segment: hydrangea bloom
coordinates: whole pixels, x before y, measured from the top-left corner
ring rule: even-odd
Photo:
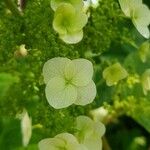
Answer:
[[[62,3],[57,9],[55,13],[54,19],[53,22],[53,27],[55,31],[59,33],[59,37],[65,42],[69,44],[73,44],[77,43],[82,40],[83,36],[83,32],[82,30],[85,25],[86,25],[88,18],[86,14],[81,11],[77,11],[71,4],[67,3]]]
[[[116,63],[106,68],[103,72],[103,77],[106,81],[107,85],[110,86],[117,84],[118,81],[123,79],[127,77],[128,73],[127,72],[119,63]]]
[[[60,134],[59,134],[53,138],[49,138],[41,140],[38,145],[39,145],[39,150],[87,150],[87,148],[83,145],[78,143],[77,139],[71,134],[67,133],[62,133]]]
[[[141,83],[142,81],[143,90],[145,95],[147,95],[147,91],[150,91],[150,69],[148,69],[143,73]]]
[[[78,10],[81,10],[83,7],[83,0],[51,0],[51,7],[55,12],[57,8],[63,3],[69,3],[70,4]]]
[[[76,121],[77,123],[77,131],[76,135],[79,140],[79,142],[86,146],[88,150],[102,150],[102,142],[101,137],[104,135],[105,131],[105,126],[100,122],[95,122],[88,117],[84,116],[79,116]]]
[[[150,33],[148,27],[148,26],[150,23],[150,11],[148,7],[144,4],[143,5],[142,0],[119,0],[120,5],[122,10],[126,16],[131,18],[133,23],[138,31],[140,31],[138,32],[146,38],[149,38],[150,37]]]
[[[79,59],[71,60],[67,58],[57,57],[49,60],[44,64],[43,71],[44,80],[46,84],[46,91],[45,89],[47,99],[50,105],[55,108],[58,109],[67,107],[70,105],[74,104],[81,105],[85,105],[91,103],[94,99],[96,95],[96,88],[95,84],[92,80],[93,72],[93,66],[91,62],[85,59]]]
[[[23,116],[21,120],[21,125],[22,139],[23,146],[25,146],[25,148],[28,144],[30,140],[32,133],[32,121],[30,117],[29,116],[27,111],[26,110],[23,114]]]

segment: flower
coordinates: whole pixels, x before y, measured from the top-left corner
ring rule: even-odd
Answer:
[[[106,68],[103,72],[103,77],[106,81],[106,83],[109,87],[110,86],[117,84],[118,81],[123,79],[127,77],[128,75],[127,71],[119,64],[121,63],[116,63]]]
[[[139,56],[142,62],[145,63],[148,59],[150,55],[150,45],[149,41],[147,41],[143,43],[142,44],[139,49]]]
[[[66,133],[62,133],[57,135],[53,138],[49,138],[41,140],[38,145],[39,146],[39,150],[87,150],[87,149],[84,145],[80,144],[79,143],[75,136],[71,135],[73,134]]]
[[[77,43],[82,40],[83,36],[83,28],[86,24],[88,19],[88,16],[82,11],[77,11],[71,4],[67,3],[62,3],[57,9],[54,16],[53,25],[54,30],[59,34],[60,39],[61,39],[65,42],[69,44],[73,44]]]
[[[150,91],[150,69],[147,69],[143,74],[141,80],[142,85],[143,87],[143,91],[145,95],[147,95],[147,91]]]
[[[72,5],[72,6],[78,10],[81,10],[83,7],[83,0],[51,0],[51,7],[55,12],[59,6],[63,3],[68,3]]]
[[[150,11],[148,7],[144,4],[143,5],[142,0],[119,0],[120,5],[122,10],[127,17],[131,18],[132,21],[134,25],[140,34],[146,38],[149,38],[150,37],[150,33],[148,27],[150,23]]]
[[[77,117],[76,121],[77,127],[76,125],[77,131],[76,135],[80,143],[86,146],[88,150],[101,150],[102,148],[102,142],[101,137],[104,135],[105,131],[105,126],[100,122],[95,122],[91,119],[88,117],[84,116],[81,116]]]
[[[32,133],[32,120],[29,116],[27,111],[24,111],[23,114],[23,116],[21,120],[21,125],[22,139],[23,146],[26,147],[28,144],[30,140]]]
[[[73,104],[80,105],[85,105],[91,103],[94,99],[96,95],[96,88],[95,84],[92,80],[93,72],[93,66],[91,62],[85,59],[77,59],[71,60],[67,58],[60,57],[56,57],[49,60],[44,64],[43,71],[44,81],[46,84],[46,88],[45,90],[47,99],[49,104],[53,107],[57,109],[64,108],[69,106]]]

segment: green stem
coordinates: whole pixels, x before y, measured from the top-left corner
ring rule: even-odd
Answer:
[[[21,16],[21,14],[14,2],[11,0],[5,0],[5,4],[7,5],[8,9],[10,9],[10,11],[16,15]]]

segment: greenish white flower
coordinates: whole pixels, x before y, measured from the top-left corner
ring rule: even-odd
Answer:
[[[143,91],[145,95],[147,95],[147,91],[150,91],[150,69],[147,69],[143,74],[141,80],[142,85],[143,87]]]
[[[109,87],[110,86],[117,84],[118,82],[119,81],[127,77],[128,75],[127,71],[119,64],[121,63],[116,63],[106,68],[103,72],[103,77],[106,81],[106,83]]]
[[[76,118],[77,127],[76,125],[77,131],[76,135],[80,143],[86,146],[88,150],[102,150],[102,141],[101,139],[105,132],[105,126],[100,122],[95,122],[91,119],[88,117],[84,116],[80,116]]]
[[[91,103],[94,99],[96,95],[96,88],[95,84],[92,80],[93,72],[93,66],[91,62],[85,59],[77,59],[71,60],[67,58],[57,57],[49,60],[44,64],[43,71],[44,80],[46,84],[46,87],[45,91],[46,93],[46,97],[50,105],[55,108],[58,109],[67,107],[73,104],[80,105],[85,105]]]
[[[149,38],[150,37],[150,33],[148,27],[150,23],[150,11],[148,7],[144,4],[143,5],[142,0],[119,0],[120,5],[122,10],[127,17],[131,18],[132,21],[134,25],[140,34],[146,38]]]
[[[53,26],[54,30],[58,33],[60,38],[65,42],[69,44],[73,44],[77,43],[82,40],[83,36],[83,28],[86,24],[88,19],[87,15],[82,11],[77,11],[71,4],[67,3],[62,3],[57,9],[55,13],[54,19],[53,22]]]
[[[51,0],[51,7],[55,12],[59,6],[63,3],[67,3],[71,4],[74,8],[78,10],[82,10],[83,6],[83,0]]]
[[[26,147],[28,144],[30,140],[32,133],[32,120],[29,116],[27,111],[24,111],[23,114],[21,121],[21,125],[22,139],[23,146]]]
[[[40,150],[88,150],[84,145],[80,144],[79,143],[77,139],[72,134],[66,133],[62,133],[57,135],[53,138],[49,138],[41,140],[38,145],[39,149]]]
[[[142,62],[145,63],[147,61],[148,57],[149,55],[150,57],[150,42],[148,41],[145,42],[140,46],[139,51],[139,55]]]

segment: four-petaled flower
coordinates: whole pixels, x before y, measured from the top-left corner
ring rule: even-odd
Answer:
[[[88,117],[84,116],[80,116],[76,118],[77,127],[76,125],[77,131],[76,135],[79,140],[80,143],[86,146],[88,150],[102,150],[102,139],[101,139],[105,132],[105,126],[100,122],[99,121],[97,122],[94,121]]]
[[[49,138],[41,140],[38,145],[39,146],[39,150],[88,150],[84,145],[80,144],[79,143],[75,136],[71,135],[73,134],[66,133],[62,133],[57,135],[53,138]]]
[[[46,97],[50,105],[55,108],[58,109],[67,107],[73,104],[80,105],[85,105],[91,103],[94,99],[96,95],[96,88],[95,84],[92,80],[93,72],[93,66],[91,62],[85,59],[77,59],[71,60],[67,58],[57,57],[49,60],[44,64],[43,71],[44,80],[46,84],[46,88],[45,93],[46,91]]]
[[[148,27],[150,23],[150,11],[148,7],[144,4],[143,5],[142,0],[119,0],[120,5],[122,10],[127,17],[131,18],[132,21],[134,25],[141,35],[142,35],[146,38],[148,39],[150,36],[149,28]]]
[[[127,71],[119,64],[121,63],[116,63],[106,68],[103,72],[103,77],[106,81],[106,83],[109,87],[110,86],[117,84],[118,81],[123,79],[127,77],[128,75]]]

